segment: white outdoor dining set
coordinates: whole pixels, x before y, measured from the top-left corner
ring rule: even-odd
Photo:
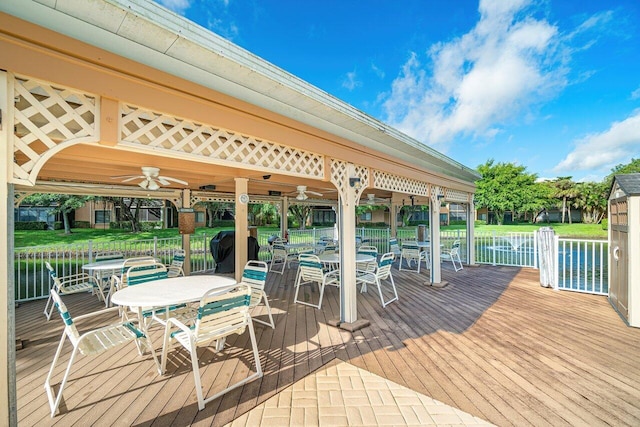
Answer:
[[[204,409],[206,403],[238,387],[263,375],[253,325],[253,321],[275,328],[270,306],[264,289],[269,265],[261,261],[250,261],[245,265],[241,281],[222,275],[197,275],[185,276],[182,271],[183,251],[176,251],[172,265],[166,266],[152,257],[126,258],[115,255],[86,265],[82,273],[59,277],[54,269],[47,263],[53,283],[44,313],[48,320],[55,306],[61,316],[65,327],[45,383],[52,418],[57,414],[71,369],[78,354],[86,356],[95,356],[113,348],[134,342],[140,355],[149,352],[160,375],[165,374],[173,343],[185,348],[190,354],[199,411]],[[215,345],[217,351],[223,351],[227,336],[249,331],[253,360],[254,370],[249,366],[250,375],[208,397],[204,396],[197,350],[198,346]],[[107,305],[105,309],[73,318],[62,299],[67,295],[80,292],[93,292]],[[77,330],[76,322],[103,315],[107,313],[118,314],[118,322],[82,333]],[[52,378],[60,374],[56,366],[67,338],[73,348],[59,385]],[[163,327],[161,355],[158,359],[152,337],[151,329],[155,325]],[[261,302],[265,308],[259,312],[260,318],[251,314]],[[262,319],[266,310],[267,321]]]

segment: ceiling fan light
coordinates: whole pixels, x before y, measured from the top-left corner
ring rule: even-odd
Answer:
[[[159,188],[159,187],[158,183],[153,180],[151,181],[149,181],[147,188],[148,189],[152,191],[158,190]]]
[[[302,201],[306,200],[307,198],[306,194],[302,193],[299,193],[296,197],[297,200]]]
[[[145,189],[147,189],[148,185],[149,185],[149,181],[145,179],[146,180],[144,180],[137,184],[142,188]]]

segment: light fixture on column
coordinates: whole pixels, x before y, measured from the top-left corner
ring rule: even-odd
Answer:
[[[353,178],[349,178],[349,184],[352,188],[359,189],[362,187],[362,183],[360,178],[358,177],[351,177]]]

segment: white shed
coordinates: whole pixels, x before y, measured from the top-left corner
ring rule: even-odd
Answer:
[[[612,305],[630,326],[640,327],[640,173],[615,175],[609,198],[609,300]]]

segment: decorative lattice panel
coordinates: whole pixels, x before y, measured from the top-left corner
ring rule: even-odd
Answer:
[[[444,193],[446,202],[453,202],[468,203],[469,201],[469,193],[462,191],[449,189],[445,189]]]
[[[125,105],[122,110],[121,143],[147,147],[155,152],[179,153],[184,156],[198,158],[206,158],[226,166],[237,167],[239,163],[244,166],[251,166],[265,170],[321,179],[324,175],[324,159],[321,155],[258,139],[208,125],[170,116],[129,105]]]
[[[14,153],[13,176],[15,183],[35,184],[38,166],[48,151],[61,149],[70,143],[81,138],[85,141],[97,140],[96,121],[97,96],[80,92],[64,87],[32,79],[15,76],[13,80],[14,94]]]
[[[373,185],[375,188],[387,190],[394,192],[424,196],[429,196],[429,186],[427,183],[417,180],[406,178],[380,171],[374,169],[373,174],[374,180]]]
[[[434,203],[438,200],[438,196],[443,196],[444,198],[444,189],[438,186],[432,186],[430,195],[431,199]]]
[[[347,167],[348,163],[343,161],[332,159],[331,162],[331,174],[330,178],[331,182],[335,185],[339,192],[342,198],[344,196],[348,182]]]

